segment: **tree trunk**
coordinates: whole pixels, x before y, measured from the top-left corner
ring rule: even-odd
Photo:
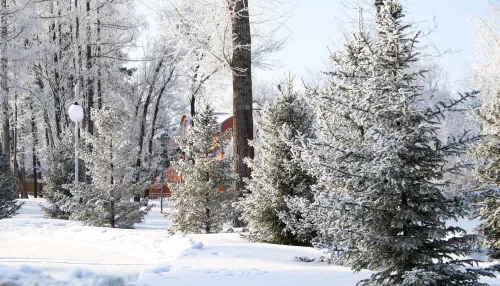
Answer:
[[[33,184],[34,198],[37,198],[38,196],[38,191],[37,172],[37,160],[34,146],[32,149],[32,155],[33,173]]]
[[[253,119],[252,96],[251,54],[251,42],[250,27],[248,7],[248,0],[231,0],[232,24],[233,50],[232,64],[233,80],[233,128],[234,154],[238,156],[238,160],[235,161],[235,169],[239,176],[236,186],[238,191],[242,191],[245,186],[242,178],[249,178],[251,171],[247,165],[243,162],[243,158],[254,158],[254,149],[248,144],[248,140],[253,140]]]
[[[37,166],[36,149],[37,141],[38,143],[37,136],[36,119],[34,111],[33,102],[32,98],[30,97],[29,107],[30,109],[31,115],[31,119],[32,151],[32,155],[33,173],[33,177],[34,197],[36,198],[38,197],[38,193],[37,172]]]
[[[0,67],[1,71],[0,80],[2,112],[2,152],[10,159],[10,145],[11,141],[10,136],[10,124],[8,98],[9,92],[7,80],[7,66],[8,62],[7,55],[7,26],[7,17],[3,12],[0,17],[2,42],[4,43],[1,50]],[[1,0],[1,6],[3,11],[6,11],[7,7],[7,0]]]
[[[55,148],[54,147],[54,143],[51,125],[50,126],[50,121],[48,115],[47,110],[44,110],[44,115],[45,133],[45,137],[47,145],[51,149]]]
[[[98,67],[97,76],[97,92],[98,102],[97,107],[99,110],[102,109],[103,104],[102,91],[101,76],[102,78],[102,65],[101,63],[97,63],[97,69]],[[101,30],[100,11],[100,7],[98,3],[97,14],[97,58],[100,62],[101,60],[102,49],[101,46]]]
[[[20,153],[20,161],[19,159],[20,165],[20,170],[19,174],[20,188],[19,190],[21,195],[21,199],[27,199],[28,197],[26,187],[26,177],[25,158],[25,151],[23,148]]]
[[[17,153],[18,155],[17,149],[18,127],[18,114],[17,101],[18,95],[16,91],[15,95],[14,106],[14,128],[12,131],[12,138],[13,138],[11,146],[11,154],[13,154],[11,163],[13,167],[13,171],[14,177],[16,180],[15,189],[15,193],[13,194],[17,199],[19,196],[18,188],[19,184],[19,177],[18,179],[19,171],[19,167],[17,161]]]
[[[151,128],[151,132],[149,142],[149,149],[148,147],[149,154],[152,154],[153,150],[153,138],[156,131],[156,122],[162,96],[167,86],[171,80],[173,76],[175,69],[172,68],[171,70],[168,78],[164,84],[161,88],[157,97],[157,98],[153,115],[152,123]]]
[[[56,136],[59,141],[61,138],[62,128],[61,123],[62,125],[62,112],[63,108],[61,103],[60,82],[60,77],[59,72],[57,68],[59,60],[59,56],[58,51],[54,51],[53,60],[54,65],[53,74],[54,80],[53,84],[52,89],[54,100],[54,112],[56,128]],[[51,25],[50,30],[52,34],[52,41],[54,45],[58,44],[57,38],[56,27],[56,20],[53,20]],[[53,8],[54,3],[51,3],[51,14],[55,17],[54,6]]]
[[[87,0],[86,4],[87,20],[88,18],[87,29],[87,35],[86,58],[86,68],[88,73],[87,80],[87,107],[86,105],[87,112],[86,116],[87,124],[87,130],[90,134],[94,134],[93,121],[91,115],[91,111],[93,107],[94,103],[94,85],[93,87],[94,82],[92,72],[92,65],[93,67],[92,58],[92,50],[91,45],[92,41],[91,36],[91,30],[90,0]]]
[[[110,223],[110,227],[112,228],[116,228],[116,215],[114,211],[115,207],[114,209],[114,203],[112,200],[110,203],[111,211],[111,215],[112,215]]]
[[[136,165],[137,171],[141,167],[143,147],[146,127],[146,123],[148,108],[151,102],[151,98],[156,84],[157,79],[163,65],[163,57],[159,62],[154,71],[153,78],[150,84],[148,93],[145,100],[140,125],[140,130],[138,147],[139,147],[137,155]],[[137,175],[137,180],[139,180],[139,175]]]
[[[38,196],[39,198],[43,198],[43,184],[40,182],[38,182],[42,179],[41,166],[40,161],[38,157],[36,157],[37,171],[37,178],[38,192]]]

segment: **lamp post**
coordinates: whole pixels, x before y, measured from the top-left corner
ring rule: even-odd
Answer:
[[[161,190],[160,205],[160,213],[163,214],[163,191],[164,185],[166,180],[164,174],[164,170],[162,170],[162,173],[160,181],[161,181],[160,186]]]
[[[75,122],[75,183],[78,183],[78,123],[82,121],[84,117],[84,114],[82,106],[78,104],[79,86],[79,79],[75,87],[75,103],[70,106],[68,111],[70,119],[74,122]]]

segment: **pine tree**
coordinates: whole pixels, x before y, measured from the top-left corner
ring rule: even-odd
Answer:
[[[152,207],[143,208],[140,203],[132,201],[133,195],[150,187],[151,178],[134,181],[137,177],[133,157],[134,145],[128,138],[127,128],[131,127],[131,123],[127,116],[114,109],[105,106],[102,110],[94,111],[93,115],[96,135],[85,132],[81,134],[85,145],[82,155],[87,171],[91,178],[90,182],[85,182],[74,185],[68,186],[72,196],[72,202],[70,219],[82,221],[88,225],[124,228],[133,228],[134,224],[140,222]]]
[[[331,73],[331,87],[325,91],[310,91],[309,96],[319,111],[319,140],[308,142],[302,139],[303,145],[296,148],[312,174],[318,176],[318,184],[314,186],[315,202],[311,205],[314,221],[319,223],[319,237],[315,244],[319,247],[327,247],[338,256],[334,259],[349,265],[356,271],[367,269],[380,271],[367,280],[361,281],[360,285],[418,285],[426,282],[436,285],[479,285],[478,274],[490,275],[488,271],[463,270],[463,266],[472,265],[475,261],[456,258],[471,253],[477,236],[467,234],[463,229],[445,223],[467,216],[470,210],[467,200],[462,196],[446,197],[443,192],[456,186],[444,179],[445,175],[463,170],[464,165],[447,166],[449,158],[465,153],[468,143],[475,140],[466,134],[456,139],[452,138],[446,143],[441,142],[437,135],[446,112],[455,110],[465,100],[474,96],[475,92],[462,95],[459,99],[441,103],[435,107],[427,109],[417,108],[417,102],[423,97],[422,88],[416,82],[417,78],[426,72],[413,69],[419,57],[416,48],[418,34],[412,35],[409,24],[404,24],[402,7],[397,0],[381,0],[377,9],[376,25],[378,33],[375,41],[365,40],[362,62],[354,62],[350,47],[333,60],[335,71]],[[330,119],[342,117],[346,119],[339,123]]]
[[[313,114],[303,98],[293,90],[293,78],[288,77],[284,85],[280,86],[281,93],[277,96],[273,105],[267,104],[262,108],[262,119],[258,126],[259,134],[259,140],[251,142],[258,155],[254,160],[248,158],[246,162],[252,170],[251,179],[247,180],[247,194],[239,202],[243,220],[252,231],[249,236],[249,240],[269,243],[298,245],[309,244],[314,233],[310,232],[300,233],[294,233],[288,229],[280,216],[288,220],[301,218],[300,213],[296,213],[290,210],[286,201],[291,198],[295,200],[303,198],[309,201],[313,198],[310,188],[314,180],[293,156],[287,141],[299,134],[306,138],[314,138],[313,125]]]
[[[169,216],[172,221],[172,225],[169,231],[173,233],[178,231],[186,233],[213,233],[222,231],[223,223],[230,220],[234,195],[233,185],[237,177],[232,168],[232,158],[226,152],[231,134],[227,132],[221,133],[221,127],[214,116],[211,108],[209,107],[194,117],[193,124],[187,131],[187,135],[175,138],[185,156],[170,164],[181,178],[182,182],[168,183],[172,193],[170,201],[171,212]]]
[[[18,196],[17,194],[16,181],[11,171],[10,166],[10,159],[5,153],[0,152],[0,219],[9,218],[16,214],[23,204],[16,201]],[[0,144],[0,149],[1,151],[1,142]]]
[[[482,124],[482,131],[486,136],[471,152],[479,161],[474,172],[477,182],[479,205],[478,212],[482,220],[481,224],[478,227],[478,231],[484,236],[483,239],[484,244],[490,247],[489,251],[490,257],[495,259],[500,258],[500,218],[499,214],[500,206],[500,167],[499,163],[500,151],[500,115],[499,111],[500,103],[500,97],[498,93],[493,103],[483,106],[478,114]]]

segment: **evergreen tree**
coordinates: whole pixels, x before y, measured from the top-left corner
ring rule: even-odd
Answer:
[[[484,236],[483,239],[484,244],[490,247],[489,251],[490,257],[496,259],[500,258],[500,217],[499,213],[500,209],[500,166],[499,162],[500,156],[500,115],[499,111],[500,105],[500,97],[498,93],[492,104],[486,105],[480,110],[479,115],[482,123],[482,131],[486,137],[473,149],[472,153],[479,160],[474,173],[477,180],[479,205],[478,212],[482,220],[477,230]]]
[[[422,88],[415,81],[424,71],[413,71],[419,55],[416,51],[418,33],[413,36],[409,29],[412,25],[404,24],[402,7],[397,0],[380,0],[377,9],[376,23],[378,34],[375,42],[366,41],[362,62],[351,62],[353,58],[350,48],[332,59],[336,70],[331,73],[331,87],[325,91],[309,91],[309,96],[319,111],[319,140],[310,142],[302,140],[303,145],[295,147],[313,175],[318,176],[318,184],[314,187],[315,201],[310,207],[321,232],[315,244],[337,254],[336,260],[349,265],[356,271],[363,269],[382,270],[359,284],[366,285],[425,285],[479,285],[478,274],[491,275],[489,271],[463,269],[467,264],[472,265],[475,261],[456,258],[472,253],[476,236],[466,234],[465,230],[445,223],[469,215],[469,205],[463,196],[446,197],[443,192],[456,186],[443,178],[446,174],[460,171],[466,166],[458,164],[447,168],[448,160],[465,152],[468,143],[474,141],[466,134],[443,144],[437,136],[445,113],[454,109],[476,93],[464,94],[458,99],[440,103],[437,107],[425,109],[417,108],[417,102],[423,97]],[[340,124],[329,119],[345,117]],[[355,86],[352,77],[358,78]]]
[[[286,227],[280,216],[290,219],[301,219],[300,214],[289,210],[286,200],[290,198],[296,199],[303,198],[311,202],[312,196],[310,188],[314,181],[312,177],[308,175],[306,170],[294,159],[287,141],[297,134],[301,134],[304,138],[314,138],[312,125],[313,121],[313,113],[306,104],[305,99],[293,90],[293,78],[287,78],[285,84],[280,87],[281,93],[277,96],[273,105],[267,103],[262,110],[262,119],[258,126],[259,137],[258,141],[253,141],[252,146],[256,149],[257,158],[253,160],[248,158],[246,162],[250,167],[252,171],[251,179],[247,180],[247,194],[239,202],[243,221],[247,223],[252,232],[249,236],[250,240],[269,243],[298,245],[303,244],[310,244],[314,232],[304,232],[294,233]]]
[[[68,129],[62,133],[62,139],[56,147],[48,152],[47,159],[47,170],[45,173],[43,181],[44,185],[44,195],[46,202],[40,205],[46,217],[60,219],[69,219],[70,215],[69,208],[71,201],[72,194],[65,186],[74,182],[74,135],[72,130]],[[83,165],[80,170],[84,170]]]
[[[83,221],[87,225],[126,228],[133,228],[134,224],[140,222],[152,207],[142,208],[140,203],[132,201],[132,197],[137,193],[148,188],[151,183],[151,178],[135,181],[136,173],[133,155],[134,147],[128,136],[127,130],[130,126],[131,122],[126,115],[106,106],[101,110],[93,112],[96,135],[85,132],[81,134],[86,146],[81,154],[91,179],[90,181],[67,186],[73,195],[70,219]]]
[[[11,171],[10,166],[10,158],[5,153],[0,152],[0,219],[9,218],[16,214],[22,205],[22,203],[17,202],[16,199],[18,198],[16,185],[16,181]],[[1,151],[1,142],[0,144],[0,149]]]
[[[169,231],[173,233],[178,231],[186,233],[213,233],[221,231],[224,222],[230,220],[234,195],[233,185],[237,177],[232,168],[232,158],[226,152],[231,134],[227,132],[221,133],[221,127],[214,116],[212,108],[208,107],[193,118],[193,126],[188,127],[187,135],[175,138],[185,156],[177,161],[173,161],[171,165],[178,175],[182,178],[182,182],[168,183],[172,193],[170,200],[170,212],[169,216],[172,221],[172,225]]]
[[[287,203],[292,213],[302,213],[301,217],[292,216],[282,217],[287,227],[295,233],[308,233],[315,232],[315,237],[312,242],[315,247],[332,251],[336,249],[336,239],[332,232],[331,226],[336,223],[338,216],[335,210],[336,200],[332,199],[332,191],[338,192],[347,186],[342,180],[332,179],[336,175],[330,167],[331,162],[337,160],[338,155],[334,150],[353,150],[362,145],[365,139],[365,127],[356,116],[359,111],[353,103],[364,97],[364,88],[367,83],[366,79],[372,74],[372,67],[370,63],[371,53],[374,47],[371,40],[360,25],[359,29],[345,45],[344,50],[329,56],[336,70],[324,73],[335,80],[329,80],[330,85],[324,90],[309,86],[306,87],[308,101],[314,108],[317,119],[315,123],[319,139],[302,138],[289,140],[289,144],[293,146],[292,151],[294,157],[305,163],[304,168],[318,180],[314,186],[314,204],[300,198],[290,198]],[[315,164],[312,169],[310,164]]]

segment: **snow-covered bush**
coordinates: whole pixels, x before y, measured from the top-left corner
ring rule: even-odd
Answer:
[[[252,170],[252,176],[247,181],[247,192],[238,204],[243,221],[247,223],[251,231],[249,239],[255,241],[280,244],[309,244],[315,232],[293,232],[287,228],[283,220],[296,220],[301,218],[300,213],[291,212],[286,201],[291,198],[295,199],[304,198],[308,201],[312,200],[312,194],[310,187],[314,180],[293,156],[287,141],[299,134],[306,138],[314,138],[312,125],[313,121],[313,113],[307,105],[304,98],[293,90],[293,78],[288,77],[281,87],[281,92],[276,97],[273,105],[266,103],[262,110],[261,120],[258,125],[259,135],[259,140],[251,143],[256,148],[257,158],[253,160],[247,158],[246,162]]]
[[[214,233],[222,230],[223,223],[231,219],[232,205],[234,198],[233,186],[237,177],[233,170],[233,159],[224,151],[228,146],[231,134],[227,132],[221,133],[220,125],[214,116],[211,108],[207,108],[193,118],[193,126],[188,127],[187,134],[176,139],[184,155],[176,161],[171,162],[171,166],[181,178],[181,182],[168,183],[172,193],[170,200],[171,213],[167,216],[173,221],[169,231],[173,233],[178,231],[186,233]]]
[[[11,171],[10,166],[10,161],[7,155],[0,152],[0,219],[9,218],[16,214],[22,204],[21,204],[15,200],[18,198],[16,185],[16,181]],[[1,142],[0,144],[0,149],[1,151]]]

